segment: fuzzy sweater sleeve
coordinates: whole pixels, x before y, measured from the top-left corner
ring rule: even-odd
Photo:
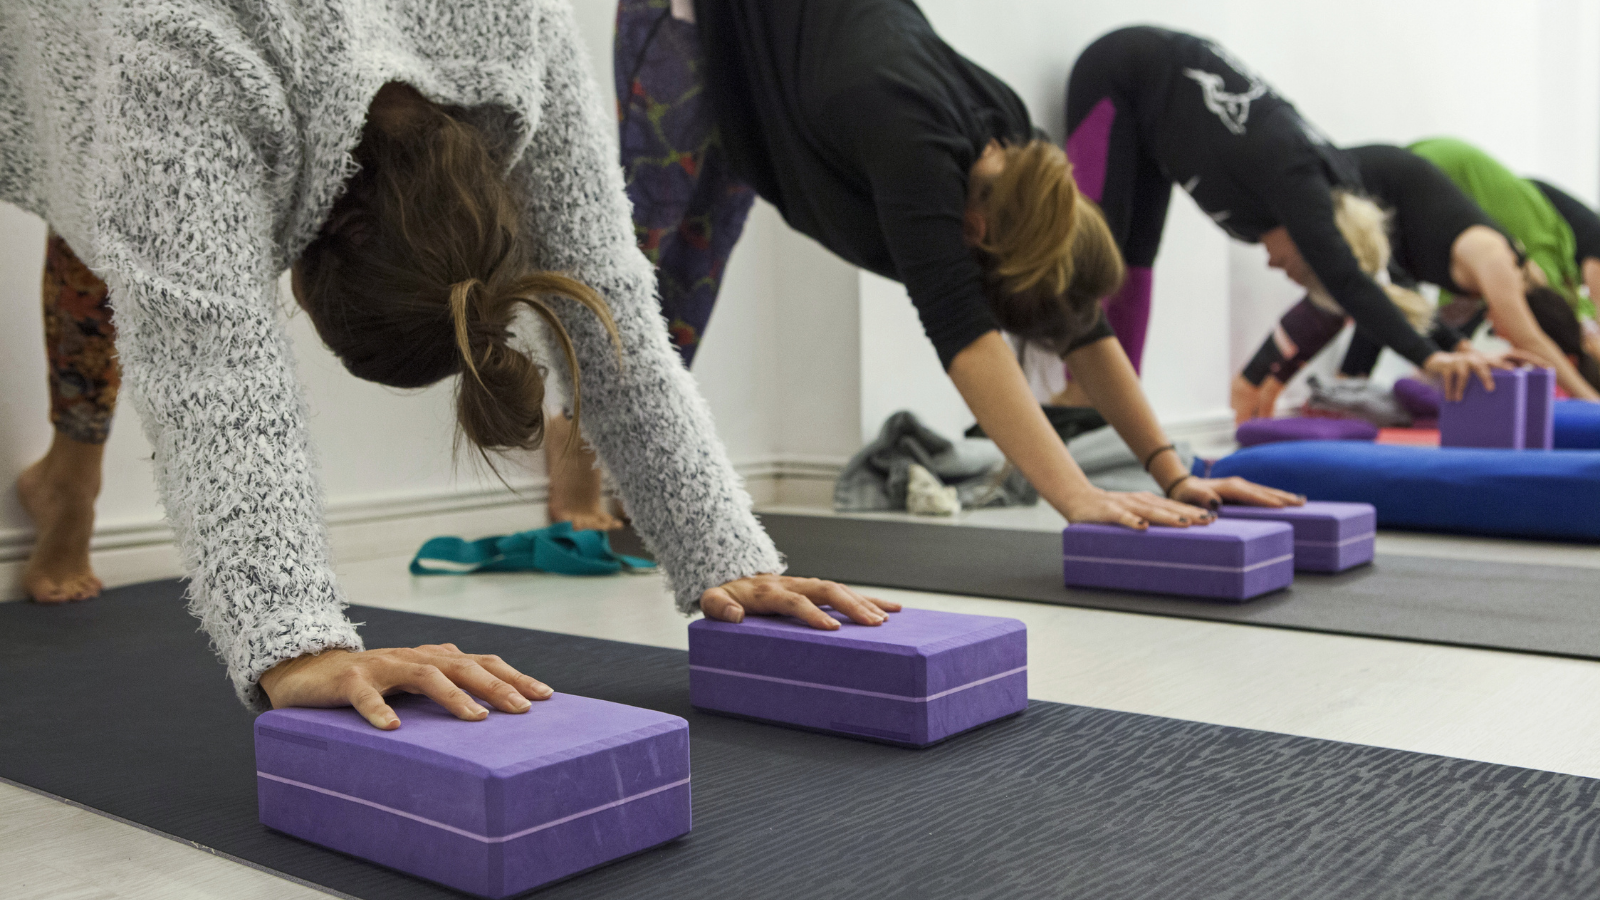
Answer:
[[[607,300],[621,334],[623,351],[620,361],[597,318],[571,301],[558,301],[561,318],[574,339],[579,360],[583,431],[618,482],[638,531],[655,552],[674,590],[679,611],[694,612],[705,589],[754,574],[782,572],[782,560],[751,510],[751,502],[716,435],[708,407],[669,343],[656,297],[654,272],[636,244],[615,148],[602,125],[604,114],[566,2],[547,2],[538,38],[544,50],[540,117],[519,167],[530,194],[529,228],[540,266],[569,274],[596,289]]]
[[[265,69],[257,67],[224,22],[153,17],[127,27],[103,71],[99,133],[92,154],[95,267],[110,285],[124,377],[154,450],[158,488],[190,579],[189,600],[244,703],[259,709],[266,704],[256,679],[279,661],[324,649],[362,647],[330,568],[320,486],[314,474],[303,403],[277,309],[277,277],[282,265],[274,238],[273,196],[285,196],[299,157],[282,136],[294,134],[293,122]]]

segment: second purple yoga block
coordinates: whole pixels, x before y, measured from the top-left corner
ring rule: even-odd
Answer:
[[[1275,508],[1235,505],[1224,505],[1218,513],[1227,519],[1284,522],[1293,528],[1294,566],[1296,570],[1334,573],[1371,562],[1375,554],[1376,513],[1373,504],[1308,501],[1303,506]]]
[[[1441,407],[1439,421],[1441,446],[1498,449],[1525,449],[1526,443],[1528,384],[1528,370],[1494,370],[1495,391],[1486,391],[1476,376],[1469,378],[1462,400],[1455,402],[1445,401]]]
[[[688,726],[677,716],[558,692],[520,715],[493,712],[481,722],[460,721],[428,698],[400,696],[389,701],[403,722],[395,731],[379,731],[352,709],[276,709],[258,716],[254,726],[260,822],[290,835],[482,897],[505,898],[641,851],[689,833],[691,822]]]
[[[1022,712],[1027,706],[1027,645],[1025,624],[1014,619],[905,608],[879,626],[861,626],[833,613],[841,625],[837,631],[819,631],[789,617],[748,617],[738,624],[702,619],[689,625],[690,703],[700,709],[912,747],[926,746],[1001,718]]]
[[[1525,434],[1524,443],[1525,449],[1536,450],[1549,450],[1554,448],[1554,420],[1556,379],[1554,370],[1549,368],[1533,368],[1526,370]]]
[[[1294,532],[1288,524],[1221,518],[1209,525],[1180,528],[1153,526],[1143,533],[1119,526],[1081,523],[1067,526],[1063,536],[1065,584],[1069,587],[1100,588],[1207,598],[1242,602],[1292,584],[1294,565]]]

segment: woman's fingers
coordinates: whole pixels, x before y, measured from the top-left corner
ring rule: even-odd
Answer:
[[[863,597],[869,602],[873,604],[878,608],[886,612],[901,612],[903,608],[901,604],[897,602],[883,600],[875,597]]]
[[[1487,391],[1494,391],[1494,385],[1493,366],[1487,358],[1477,357],[1470,360],[1471,367],[1475,371]]]
[[[471,658],[463,655],[459,659],[445,662],[438,666],[453,683],[482,701],[486,702],[503,712],[514,713],[526,712],[531,706],[531,702],[514,686],[490,672]]]
[[[351,705],[373,726],[383,730],[391,730],[400,727],[400,721],[392,709],[384,700],[380,692],[363,680],[348,698]]]
[[[744,609],[723,587],[711,588],[703,594],[701,600],[701,610],[709,618],[734,623],[742,622],[744,615]]]
[[[773,612],[790,615],[819,630],[836,630],[840,627],[839,622],[821,609],[805,595],[777,586],[764,586],[758,590],[766,594],[761,599],[761,612]]]
[[[497,656],[491,655],[477,655],[470,657],[486,670],[502,681],[514,687],[522,696],[532,700],[546,700],[554,694],[553,689],[538,680],[520,672]]]
[[[1305,498],[1297,494],[1257,484],[1235,476],[1216,482],[1216,489],[1225,499],[1252,505],[1277,508],[1303,505]]]
[[[413,693],[426,695],[457,717],[466,720],[479,720],[487,717],[488,712],[437,667],[429,664],[401,664],[405,667],[398,674],[393,687]]]
[[[857,624],[866,625],[879,625],[888,620],[888,614],[859,595],[840,584],[829,581],[816,581],[811,584],[800,584],[794,589],[818,606],[829,606],[844,614]]]

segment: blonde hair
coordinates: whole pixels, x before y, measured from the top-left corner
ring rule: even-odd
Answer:
[[[1369,198],[1344,189],[1335,189],[1332,193],[1335,224],[1364,272],[1376,278],[1386,271],[1392,254],[1388,231],[1390,214]],[[1426,330],[1432,321],[1434,308],[1419,292],[1381,281],[1385,293],[1413,327],[1420,331]],[[1330,311],[1344,315],[1345,311],[1319,283],[1309,291],[1313,303]]]
[[[1037,140],[1003,147],[1004,169],[994,180],[983,206],[988,226],[976,249],[987,273],[985,288],[990,305],[1005,330],[1057,352],[1064,352],[1074,337],[1090,328],[1099,314],[1098,302],[1118,290],[1126,273],[1119,250],[1099,208],[1079,193],[1066,153],[1049,141]]]

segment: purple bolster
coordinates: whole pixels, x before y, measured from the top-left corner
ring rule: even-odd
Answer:
[[[1239,425],[1236,432],[1236,441],[1243,446],[1289,441],[1320,440],[1351,440],[1374,441],[1378,434],[1377,426],[1364,420],[1311,417],[1292,417],[1272,419],[1254,419]]]

